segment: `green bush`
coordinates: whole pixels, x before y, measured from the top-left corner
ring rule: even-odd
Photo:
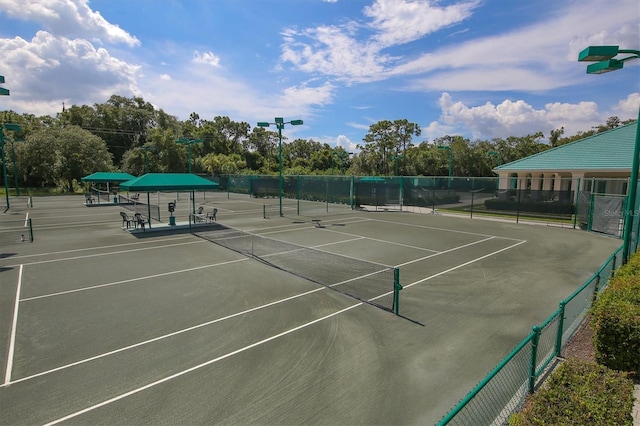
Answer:
[[[562,364],[551,374],[544,387],[529,397],[523,410],[509,418],[509,426],[554,425],[632,425],[633,393],[633,382],[623,373],[617,372],[597,364],[576,359],[569,359]]]
[[[594,346],[596,354],[596,360],[603,365],[616,370],[631,372],[640,378],[640,275],[630,272],[638,269],[638,261],[637,255],[612,278],[608,286],[592,307],[591,325],[594,332]]]

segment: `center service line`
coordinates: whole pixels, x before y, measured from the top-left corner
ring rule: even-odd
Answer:
[[[14,309],[11,330],[9,348],[8,352],[7,361],[6,371],[4,383],[5,385],[10,382],[12,372],[13,360],[15,348],[15,344],[16,332],[20,298],[22,276],[23,272],[23,265],[20,265],[16,293],[16,298],[14,304]]]
[[[341,310],[301,325],[291,329],[254,343],[203,363],[148,384],[120,395],[58,419],[44,425],[47,426],[54,425],[65,421],[96,409],[110,404],[166,382],[187,374],[220,361],[251,349],[264,344],[312,325],[343,313],[360,306],[364,304],[361,302]]]

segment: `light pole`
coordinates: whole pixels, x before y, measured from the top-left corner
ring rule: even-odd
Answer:
[[[272,124],[277,126],[278,132],[279,142],[278,151],[279,173],[279,214],[281,218],[283,215],[282,202],[283,192],[282,155],[282,131],[284,128],[285,124],[298,125],[302,125],[304,120],[292,120],[288,122],[284,122],[283,117],[276,117],[274,123],[264,122],[258,122],[257,125],[259,127],[268,127]]]
[[[9,197],[8,183],[7,178],[7,169],[6,165],[7,161],[4,148],[5,146],[4,132],[5,130],[17,132],[20,131],[20,126],[16,124],[6,123],[0,127],[0,153],[2,161],[3,167],[3,175],[5,191],[6,204],[6,208],[5,212],[9,210],[10,206]]]
[[[155,151],[155,147],[152,146],[148,147],[142,146],[141,148],[143,151],[145,162],[145,172],[148,173],[150,172],[150,167],[149,160],[147,152],[150,151]],[[189,159],[189,164],[190,162],[190,157]]]
[[[398,176],[398,162],[400,159],[404,159],[404,156],[402,155],[397,155],[395,156],[391,156],[391,160],[395,162],[395,176]]]
[[[338,150],[340,151],[335,151],[335,155],[340,159],[341,163],[341,174],[344,175],[344,164],[349,155],[353,155],[353,153],[342,150]]]
[[[601,74],[621,69],[626,61],[640,58],[640,50],[635,50],[619,49],[619,46],[590,46],[579,53],[578,60],[582,61],[595,62],[587,66],[587,74]],[[628,261],[630,254],[630,247],[632,230],[634,219],[638,214],[635,210],[636,199],[640,149],[640,108],[639,108],[635,139],[628,200],[625,213],[625,221],[623,233],[623,264]],[[626,54],[631,55],[626,57],[618,59],[613,59],[620,54]]]
[[[178,140],[176,140],[176,143],[181,144],[186,144],[188,149],[188,172],[190,173],[192,172],[191,167],[191,145],[197,143],[201,143],[204,141],[200,139],[194,139],[182,138]]]
[[[498,166],[501,166],[502,162],[502,160],[501,153],[497,151],[489,151],[488,154],[490,156],[497,156],[498,158]]]
[[[448,150],[449,152],[448,174],[449,178],[448,179],[448,186],[449,190],[451,188],[452,170],[452,165],[453,159],[452,150],[451,146],[443,145],[439,145],[438,144],[437,149],[441,149]]]

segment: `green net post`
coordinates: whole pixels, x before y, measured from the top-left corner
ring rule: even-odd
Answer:
[[[267,219],[267,213],[266,204],[263,204],[263,219]]]
[[[394,284],[393,301],[394,313],[399,316],[399,293],[403,288],[401,284],[400,285],[399,272],[400,271],[398,267],[394,267]]]
[[[535,389],[536,375],[537,351],[541,330],[537,325],[532,327],[533,334],[531,350],[531,355],[529,369],[529,377],[528,390],[530,394],[533,394]]]
[[[29,238],[29,241],[32,242],[34,241],[32,223],[32,219],[28,217],[27,222]]]

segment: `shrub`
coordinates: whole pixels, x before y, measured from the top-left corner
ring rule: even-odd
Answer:
[[[638,257],[634,256],[633,260],[619,270],[595,303],[592,309],[591,325],[594,331],[594,346],[598,362],[612,369],[631,372],[640,378],[640,324],[640,276],[629,272],[638,269]]]
[[[552,425],[632,425],[633,393],[633,382],[623,373],[617,372],[597,364],[576,359],[569,359],[561,364],[550,376],[542,389],[530,396],[524,409],[509,419],[509,426]]]

